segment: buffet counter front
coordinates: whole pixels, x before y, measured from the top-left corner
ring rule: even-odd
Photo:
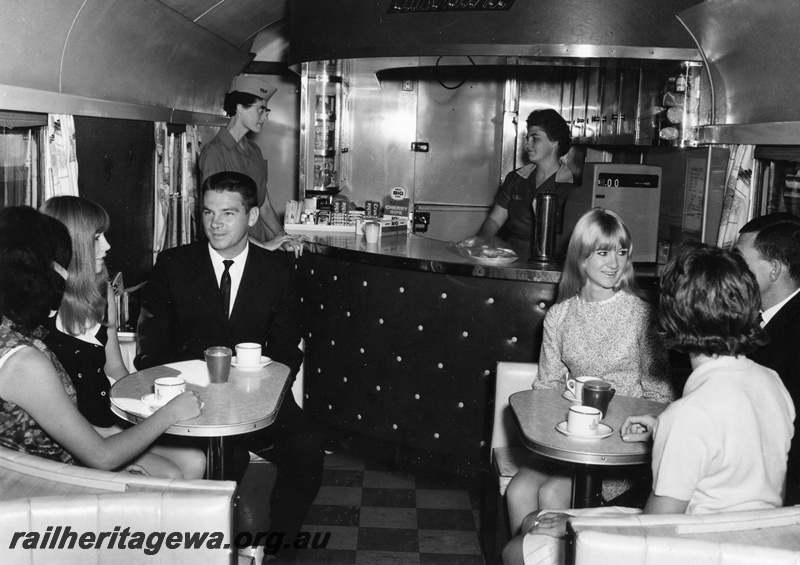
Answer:
[[[555,299],[559,271],[516,262],[503,267],[481,265],[458,255],[447,242],[431,240],[414,235],[382,237],[377,244],[367,244],[362,236],[353,234],[313,235],[309,249],[297,260],[305,339],[306,410],[325,424],[338,429],[355,444],[368,445],[371,453],[396,460],[407,458],[467,474],[488,469],[496,362],[501,361],[537,361],[544,315]]]
[[[419,462],[468,476],[488,470],[496,365],[498,361],[538,362],[544,316],[555,300],[561,266],[516,262],[504,266],[488,265],[460,256],[452,244],[413,235],[380,237],[378,244],[368,244],[362,235],[313,233],[308,248],[297,262],[305,342],[305,409],[364,455],[398,461]],[[636,264],[637,282],[652,301],[657,299],[657,282],[654,265]]]

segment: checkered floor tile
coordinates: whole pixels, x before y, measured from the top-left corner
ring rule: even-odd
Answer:
[[[450,481],[402,473],[344,454],[328,454],[325,460],[325,472],[321,489],[306,519],[305,530],[313,535],[331,533],[326,549],[302,551],[298,561],[308,564],[407,565],[483,565],[479,540],[479,493],[452,486]],[[256,531],[263,528],[266,518],[248,503],[248,499],[266,500],[263,476],[259,481],[256,475],[271,471],[268,464],[252,463],[240,488],[240,530]]]

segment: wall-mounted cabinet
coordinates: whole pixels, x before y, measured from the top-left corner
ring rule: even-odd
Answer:
[[[300,182],[301,195],[310,196],[331,196],[339,193],[347,182],[348,163],[344,156],[348,151],[349,87],[347,82],[346,63],[332,60],[312,63],[303,63],[302,68],[301,91],[301,115]]]

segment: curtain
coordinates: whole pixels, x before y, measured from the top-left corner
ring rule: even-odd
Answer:
[[[199,151],[198,135],[196,126],[187,126],[185,132],[172,133],[166,123],[160,122],[155,124],[155,199],[154,238],[153,243],[154,259],[161,250],[190,243],[196,239],[197,230],[195,209],[197,198],[197,179],[196,170]]]
[[[47,138],[44,147],[44,167],[45,173],[44,196],[45,200],[54,196],[67,195],[78,196],[78,166],[75,145],[75,130],[74,121],[72,115],[49,114],[46,134]]]
[[[726,174],[726,184],[723,202],[722,216],[716,245],[724,249],[731,249],[737,240],[739,230],[748,220],[751,206],[752,194],[752,181],[754,161],[754,145],[748,145],[732,146]]]
[[[10,129],[3,127],[0,131],[0,189],[2,196],[0,207],[27,205],[38,208],[43,198],[43,191],[39,183],[41,162],[39,157],[40,153],[39,149],[45,138],[44,127],[33,128],[29,127]]]

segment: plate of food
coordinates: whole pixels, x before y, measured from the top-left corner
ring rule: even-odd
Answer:
[[[459,254],[476,263],[489,266],[500,266],[509,264],[516,261],[520,258],[514,250],[498,244],[498,238],[482,238],[477,236],[468,238],[455,244]]]

